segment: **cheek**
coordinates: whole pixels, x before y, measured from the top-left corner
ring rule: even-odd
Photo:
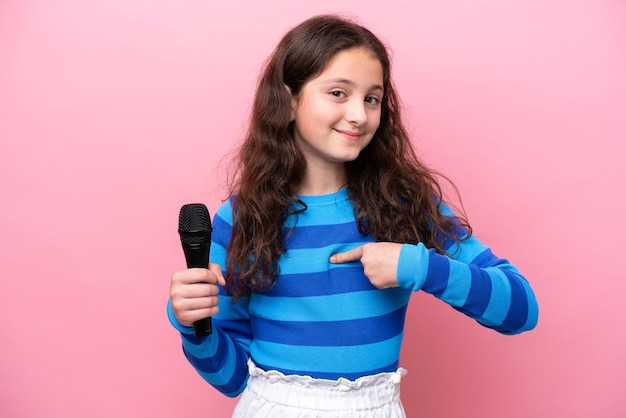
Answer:
[[[312,127],[316,127],[318,129],[329,129],[343,119],[343,114],[338,107],[327,104],[323,104],[313,107],[312,106],[303,118],[309,119],[303,122]]]
[[[316,120],[320,119],[320,115],[323,114],[324,110],[322,106],[314,100],[304,96],[295,113],[297,120],[301,123],[305,123]]]
[[[369,122],[370,129],[372,132],[376,131],[380,124],[381,117],[381,113],[382,112],[378,111],[370,115],[369,120],[368,118]]]

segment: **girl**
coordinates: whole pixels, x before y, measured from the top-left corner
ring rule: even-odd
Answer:
[[[228,397],[242,394],[233,417],[405,417],[399,396],[399,381],[406,371],[398,366],[406,309],[411,294],[422,289],[486,326],[506,335],[533,329],[537,320],[537,304],[530,286],[515,267],[475,239],[466,218],[453,214],[443,201],[437,178],[416,156],[402,122],[398,98],[391,80],[389,56],[383,44],[365,27],[337,16],[317,16],[300,24],[285,35],[270,58],[258,85],[249,130],[239,153],[240,171],[231,184],[231,198],[218,210],[214,219],[209,269],[181,270],[172,276],[168,312],[171,323],[180,331],[186,358],[203,378]],[[212,315],[215,331],[207,337],[194,337],[192,322]]]

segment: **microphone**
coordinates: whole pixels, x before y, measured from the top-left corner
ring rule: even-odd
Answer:
[[[181,207],[179,215],[179,226],[178,230],[187,264],[187,268],[208,268],[212,226],[209,213],[204,204],[194,203],[196,204],[186,204]],[[194,334],[197,336],[206,336],[212,334],[212,326],[211,317],[198,320],[194,322]]]

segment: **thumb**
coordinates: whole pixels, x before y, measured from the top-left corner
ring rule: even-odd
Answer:
[[[332,263],[343,263],[355,261],[360,260],[363,254],[363,246],[360,246],[345,252],[335,254],[331,256],[329,261]]]

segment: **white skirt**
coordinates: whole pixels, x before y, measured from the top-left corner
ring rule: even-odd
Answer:
[[[259,368],[249,359],[248,364],[250,376],[247,386],[244,390],[233,413],[232,418],[406,418],[400,398],[400,379],[408,372],[401,368],[394,372],[381,373],[376,375],[361,377],[354,381],[342,378],[335,380],[314,379],[308,376],[286,375],[275,370],[265,371]]]

